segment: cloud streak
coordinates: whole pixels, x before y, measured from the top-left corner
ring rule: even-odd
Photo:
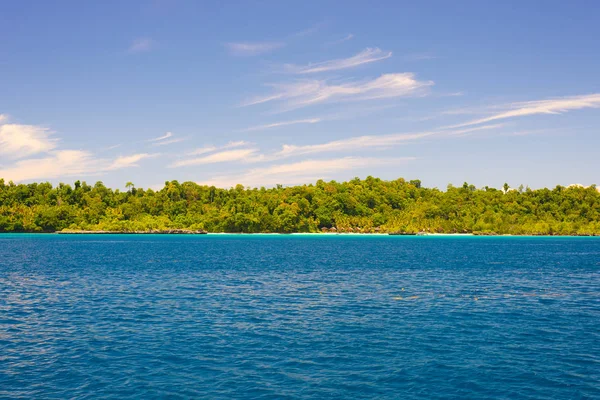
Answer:
[[[108,171],[113,170],[134,167],[138,167],[138,162],[144,159],[151,158],[159,156],[159,154],[139,153],[141,154],[135,154],[127,156],[122,156],[115,159],[109,166],[104,169]]]
[[[235,43],[231,42],[225,44],[226,48],[229,50],[230,54],[237,56],[254,56],[263,54],[271,52],[285,46],[285,43],[281,42],[241,42]]]
[[[11,159],[16,159],[50,151],[56,147],[57,143],[56,139],[51,138],[52,132],[47,128],[34,125],[10,124],[4,124],[1,122],[8,119],[4,116],[0,120],[0,155],[4,156]]]
[[[184,138],[174,138],[174,134],[172,132],[168,132],[164,135],[156,138],[150,139],[149,138],[148,142],[151,142],[153,146],[160,146],[172,144],[181,142],[187,140]]]
[[[344,37],[340,39],[329,42],[326,43],[327,46],[331,46],[340,44],[353,39],[355,37],[354,34],[350,33]]]
[[[291,163],[274,165],[262,168],[254,168],[237,175],[228,175],[217,177],[213,179],[199,183],[205,185],[212,185],[225,188],[232,187],[238,184],[255,187],[262,186],[272,186],[278,184],[295,184],[330,178],[332,174],[354,170],[361,168],[385,165],[398,165],[415,159],[413,158],[396,158],[392,159],[361,157],[344,157],[335,159],[321,160],[307,160]]]
[[[451,126],[448,128],[455,128],[481,124],[494,121],[511,118],[529,116],[543,114],[559,114],[568,112],[574,110],[589,108],[600,108],[600,94],[592,94],[588,95],[583,95],[558,98],[538,101],[522,102],[515,103],[505,106],[508,110],[497,113],[490,116]]]
[[[59,178],[69,176],[95,173],[99,170],[100,162],[94,158],[92,154],[87,151],[71,150],[52,151],[44,157],[18,161],[11,167],[0,169],[0,177],[18,182],[27,180]]]
[[[218,147],[214,146],[207,146],[196,149],[186,154],[189,156],[192,156],[204,154],[212,152],[217,150],[221,150],[239,147],[246,147],[252,144],[245,141],[231,141],[226,144],[222,146]]]
[[[47,153],[42,157],[22,160],[18,161],[11,166],[0,169],[0,177],[17,182],[30,180],[43,179],[54,179],[72,176],[95,176],[110,171],[138,166],[137,162],[143,159],[156,156],[148,154],[139,154],[128,156],[120,157],[113,161],[106,159],[102,159],[96,158],[90,151],[76,150],[55,150]]]
[[[148,38],[136,38],[131,44],[128,49],[128,52],[133,54],[147,52],[153,49],[155,45],[155,43],[152,39]]]
[[[242,104],[242,106],[248,106],[274,102],[283,102],[284,111],[332,101],[351,101],[368,100],[397,97],[418,96],[426,94],[429,87],[433,85],[434,81],[418,81],[413,73],[395,73],[393,74],[385,74],[375,79],[334,85],[329,84],[325,81],[313,80],[304,80],[291,83],[270,85],[275,89],[274,93],[252,99]]]
[[[172,137],[173,135],[173,133],[171,132],[166,132],[164,135],[156,138],[150,139],[147,141],[152,142],[156,142],[164,140]]]
[[[152,144],[154,146],[161,146],[173,144],[182,142],[186,140],[185,138],[172,138],[174,139],[160,141]]]
[[[20,181],[40,179],[52,179],[78,175],[98,175],[102,173],[119,169],[138,166],[137,162],[146,158],[158,156],[156,154],[136,154],[128,156],[119,157],[114,160],[96,157],[91,151],[67,149],[57,149],[58,140],[50,137],[52,133],[48,128],[34,125],[6,124],[1,123],[5,118],[0,120],[0,155],[10,160],[15,160],[12,164],[0,166],[0,178],[16,181]]]
[[[320,144],[298,146],[296,145],[283,145],[282,150],[276,153],[274,157],[289,157],[310,154],[330,152],[336,152],[351,151],[369,148],[383,148],[395,146],[416,141],[434,136],[454,136],[465,135],[476,131],[497,129],[503,125],[497,124],[470,128],[466,129],[446,130],[435,130],[412,133],[406,133],[382,135],[368,135],[327,142]]]
[[[309,74],[326,72],[352,68],[362,65],[379,61],[392,57],[392,52],[384,52],[378,48],[368,48],[349,58],[333,60],[301,66],[291,64],[287,64],[283,67],[285,72],[296,74]]]
[[[320,122],[323,120],[320,118],[311,118],[309,119],[303,119],[299,120],[285,121],[251,127],[240,130],[237,132],[247,132],[264,130],[278,128],[280,127],[301,124],[315,124]]]
[[[246,149],[240,149],[220,151],[206,156],[178,161],[168,166],[172,168],[210,164],[227,162],[254,161],[258,150],[254,148],[250,148]]]

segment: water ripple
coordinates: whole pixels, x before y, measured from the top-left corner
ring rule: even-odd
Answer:
[[[3,235],[0,250],[0,398],[120,398],[254,398],[258,399],[387,398],[519,398],[600,398],[600,240],[591,238],[459,238],[234,236],[172,237],[159,236],[95,237]]]

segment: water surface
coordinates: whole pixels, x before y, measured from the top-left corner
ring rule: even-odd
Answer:
[[[600,398],[600,238],[453,237],[234,235],[178,236],[147,235],[0,235],[0,398],[107,398],[130,399],[167,398],[205,398],[316,399],[331,398],[426,399],[445,398],[565,399]]]

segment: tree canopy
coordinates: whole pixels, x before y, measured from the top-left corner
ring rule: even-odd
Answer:
[[[213,186],[202,186],[192,182],[167,181],[161,190],[143,189],[128,181],[126,192],[107,188],[101,181],[92,186],[78,180],[72,185],[62,183],[56,186],[46,183],[14,184],[0,179],[0,232],[52,232],[64,230],[144,231],[167,229],[200,229],[212,232],[242,232],[247,233],[270,232],[318,232],[334,228],[338,232],[408,232],[558,235],[600,235],[600,194],[594,185],[588,188],[557,186],[553,189],[510,189],[507,184],[502,190],[488,187],[479,189],[466,183],[460,187],[448,186],[447,190],[421,187],[421,181],[400,179],[389,181],[369,177],[341,183],[320,181],[314,184],[285,187],[279,185],[273,188],[246,188],[241,185],[228,189],[220,189]]]

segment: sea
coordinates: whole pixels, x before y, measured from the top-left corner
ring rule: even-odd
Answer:
[[[1,234],[0,239],[0,399],[512,399],[600,399],[600,237],[508,237],[344,235],[99,235]]]

